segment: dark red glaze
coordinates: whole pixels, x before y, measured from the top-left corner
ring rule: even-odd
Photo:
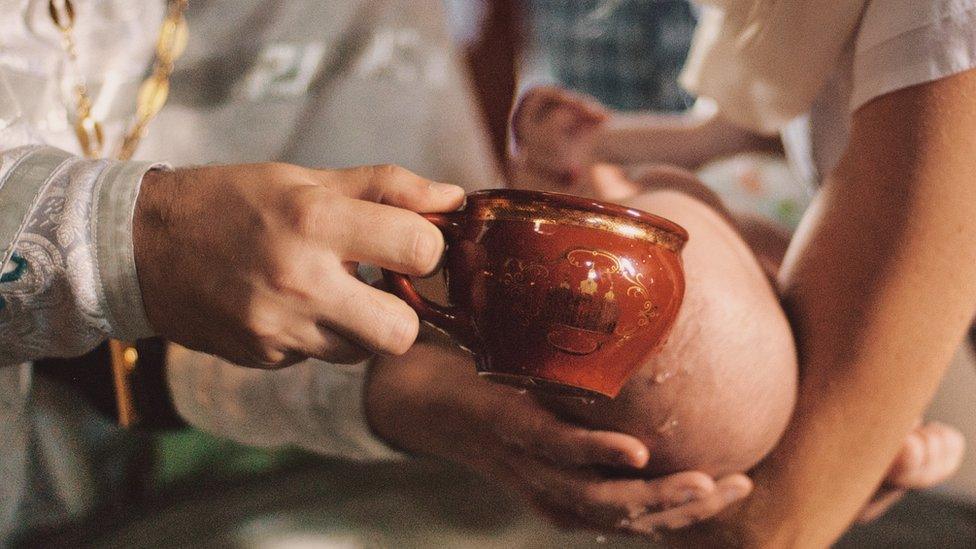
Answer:
[[[685,230],[671,221],[644,212],[572,196],[529,191],[495,190],[472,193],[463,211],[425,216],[443,231],[448,247],[444,268],[451,306],[439,306],[420,297],[406,276],[384,272],[393,291],[416,309],[421,319],[442,330],[475,355],[481,375],[500,382],[539,389],[546,392],[587,397],[615,397],[633,372],[666,340],[684,295],[684,279],[680,251],[688,237]]]

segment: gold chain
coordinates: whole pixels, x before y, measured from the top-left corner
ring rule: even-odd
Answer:
[[[137,106],[134,120],[124,134],[122,142],[115,157],[126,161],[132,157],[149,124],[164,106],[168,96],[171,76],[175,62],[184,52],[188,37],[188,29],[184,14],[189,0],[168,0],[167,13],[157,40],[152,71],[142,84],[137,97]],[[102,122],[94,118],[92,112],[93,105],[87,86],[82,79],[74,83],[75,116],[74,129],[83,153],[87,158],[98,158],[103,155],[104,133]],[[63,47],[69,62],[76,68],[78,59],[73,30],[75,25],[75,10],[72,0],[49,0],[49,12],[53,22],[61,34]]]
[[[166,17],[162,25],[156,45],[152,71],[149,77],[144,80],[138,92],[134,119],[124,134],[116,158],[120,160],[128,160],[133,156],[150,123],[163,107],[168,97],[171,76],[175,62],[184,53],[188,37],[188,29],[184,14],[189,0],[168,0]],[[49,12],[53,22],[61,34],[63,48],[77,80],[74,84],[75,116],[74,129],[84,156],[88,158],[99,158],[103,156],[104,142],[103,124],[92,115],[93,104],[86,84],[77,74],[78,55],[74,37],[75,11],[72,0],[49,0]],[[114,340],[109,340],[109,350],[120,425],[128,427],[140,421],[134,403],[131,379],[138,360],[138,353],[133,343]]]

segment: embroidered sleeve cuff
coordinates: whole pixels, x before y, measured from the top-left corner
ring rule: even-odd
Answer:
[[[38,146],[25,146],[11,151],[0,158],[0,270],[6,272],[18,238],[30,220],[35,206],[43,192],[58,171],[72,157],[67,153],[50,147]]]
[[[168,168],[165,164],[149,162],[123,162],[110,165],[97,181],[95,188],[91,231],[96,250],[97,270],[112,332],[111,336],[125,340],[133,340],[154,335],[145,313],[136,268],[133,248],[132,227],[135,206],[143,177],[148,170]]]

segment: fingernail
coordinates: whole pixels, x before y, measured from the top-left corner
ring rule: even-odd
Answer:
[[[611,454],[611,458],[612,464],[617,466],[629,468],[634,468],[634,460],[629,453],[622,451],[618,450],[614,450]]]
[[[449,195],[460,194],[464,192],[462,188],[456,185],[444,183],[436,182],[430,182],[430,189],[435,192],[442,194]]]
[[[747,490],[740,486],[731,486],[723,490],[722,494],[723,500],[727,503],[731,503],[736,501],[742,498],[746,495]]]
[[[648,460],[647,455],[645,451],[633,452],[627,452],[620,450],[615,450],[611,458],[615,465],[626,468],[633,469],[639,469],[645,466]]]

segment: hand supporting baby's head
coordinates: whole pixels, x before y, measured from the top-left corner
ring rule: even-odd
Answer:
[[[588,426],[627,433],[644,441],[652,456],[646,471],[651,476],[685,470],[697,470],[716,475],[746,471],[770,451],[786,427],[794,405],[797,380],[797,364],[791,329],[767,276],[754,257],[753,252],[731,224],[727,214],[689,190],[700,184],[688,174],[679,191],[658,190],[640,194],[626,201],[626,205],[668,217],[685,227],[691,236],[683,252],[686,281],[686,296],[667,344],[644,364],[616,399],[591,403],[545,398],[546,404],[563,416]],[[667,189],[671,185],[648,183],[643,186]],[[668,177],[680,178],[678,172]]]
[[[748,470],[772,448],[785,428],[794,406],[797,377],[797,365],[792,333],[768,278],[718,197],[687,171],[669,167],[657,167],[638,179],[629,178],[620,167],[596,163],[593,150],[610,112],[591,99],[559,88],[541,87],[526,92],[513,114],[513,186],[535,190],[556,191],[615,201],[671,219],[686,228],[691,236],[683,252],[686,281],[685,299],[667,344],[644,365],[615,400],[591,403],[544,398],[548,406],[566,417],[592,427],[628,433],[646,442],[652,457],[647,471],[655,474],[695,469],[714,474]]]

